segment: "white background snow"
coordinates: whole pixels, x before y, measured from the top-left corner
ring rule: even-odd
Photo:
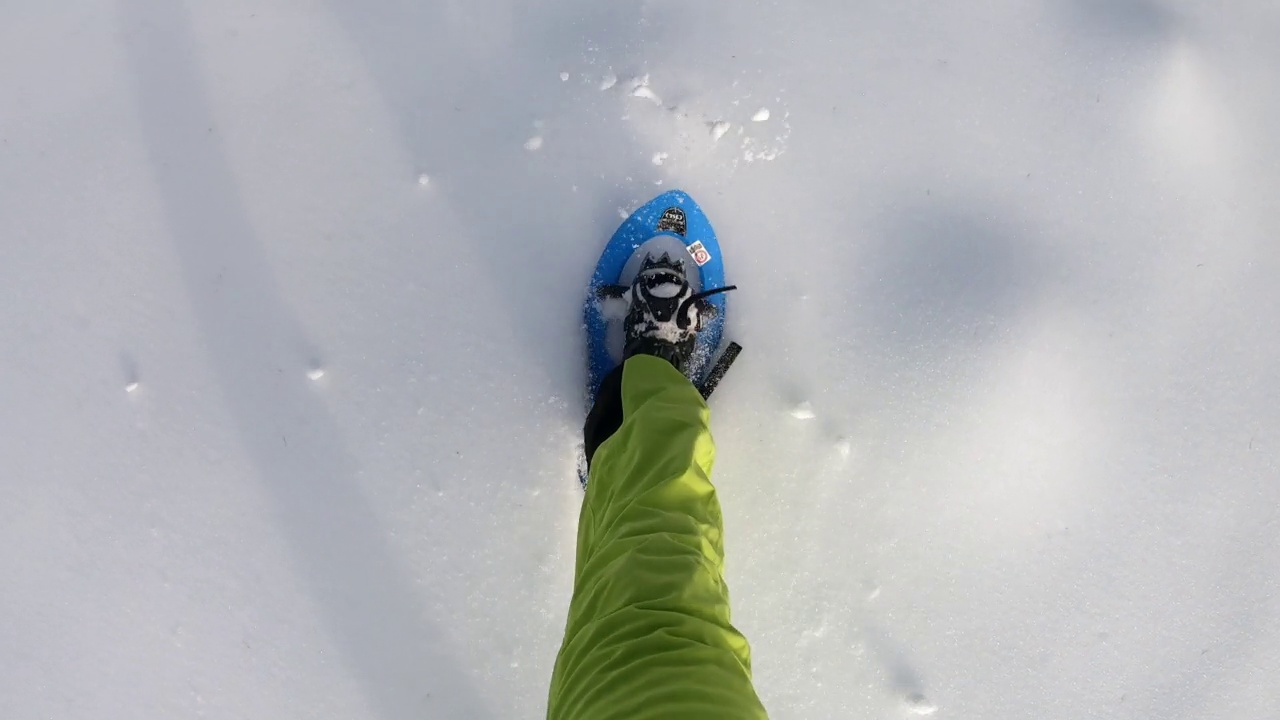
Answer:
[[[748,348],[713,400],[735,619],[753,643],[757,688],[775,718],[1128,718],[1265,720],[1280,717],[1280,144],[1280,6],[1270,0],[994,0],[978,3],[409,0],[7,0],[0,11],[0,718],[539,718],[568,603],[579,500],[572,455],[583,415],[580,298],[599,250],[624,213],[672,186],[692,191],[718,226],[733,282],[731,335]]]

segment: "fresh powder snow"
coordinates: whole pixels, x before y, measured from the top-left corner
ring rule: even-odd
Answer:
[[[734,622],[752,642],[756,687],[774,719],[1063,718],[1266,720],[1280,717],[1280,106],[1280,12],[1273,0],[1035,0],[986,3],[706,2],[287,0],[11,0],[0,7],[0,611],[0,718],[158,718],[540,718],[570,596],[580,492],[574,462],[585,409],[581,302],[597,256],[623,214],[670,187],[690,191],[716,224],[733,284],[727,335],[747,348],[711,401]]]

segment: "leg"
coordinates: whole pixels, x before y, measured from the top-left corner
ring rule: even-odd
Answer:
[[[638,354],[627,361],[620,375],[604,383],[598,405],[587,425],[590,476],[579,524],[575,586],[565,636],[552,679],[547,717],[555,720],[766,718],[751,683],[748,642],[730,625],[728,593],[723,577],[722,521],[719,504],[709,478],[714,456],[706,405],[692,383],[663,359]],[[620,415],[601,403],[621,404]]]

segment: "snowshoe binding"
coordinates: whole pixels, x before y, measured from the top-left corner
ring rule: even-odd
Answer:
[[[735,285],[695,293],[688,282],[684,260],[675,260],[665,253],[658,257],[646,257],[631,286],[608,286],[601,289],[601,296],[623,299],[629,304],[623,324],[625,336],[624,360],[638,354],[650,355],[664,359],[696,382],[694,357],[698,334],[718,312],[715,306],[707,301],[708,297],[735,290]],[[707,375],[699,388],[706,397],[740,350],[731,346]]]

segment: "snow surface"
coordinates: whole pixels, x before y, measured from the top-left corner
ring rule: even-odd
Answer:
[[[748,348],[713,400],[735,619],[753,643],[758,690],[775,718],[1128,718],[1265,720],[1280,717],[1280,282],[1280,6],[1270,0],[1017,0],[885,3],[304,0],[9,0],[0,9],[0,578],[0,718],[538,718],[570,594],[578,491],[572,455],[583,412],[579,304],[598,251],[624,211],[673,186],[693,191],[718,226],[736,285],[729,334]]]

